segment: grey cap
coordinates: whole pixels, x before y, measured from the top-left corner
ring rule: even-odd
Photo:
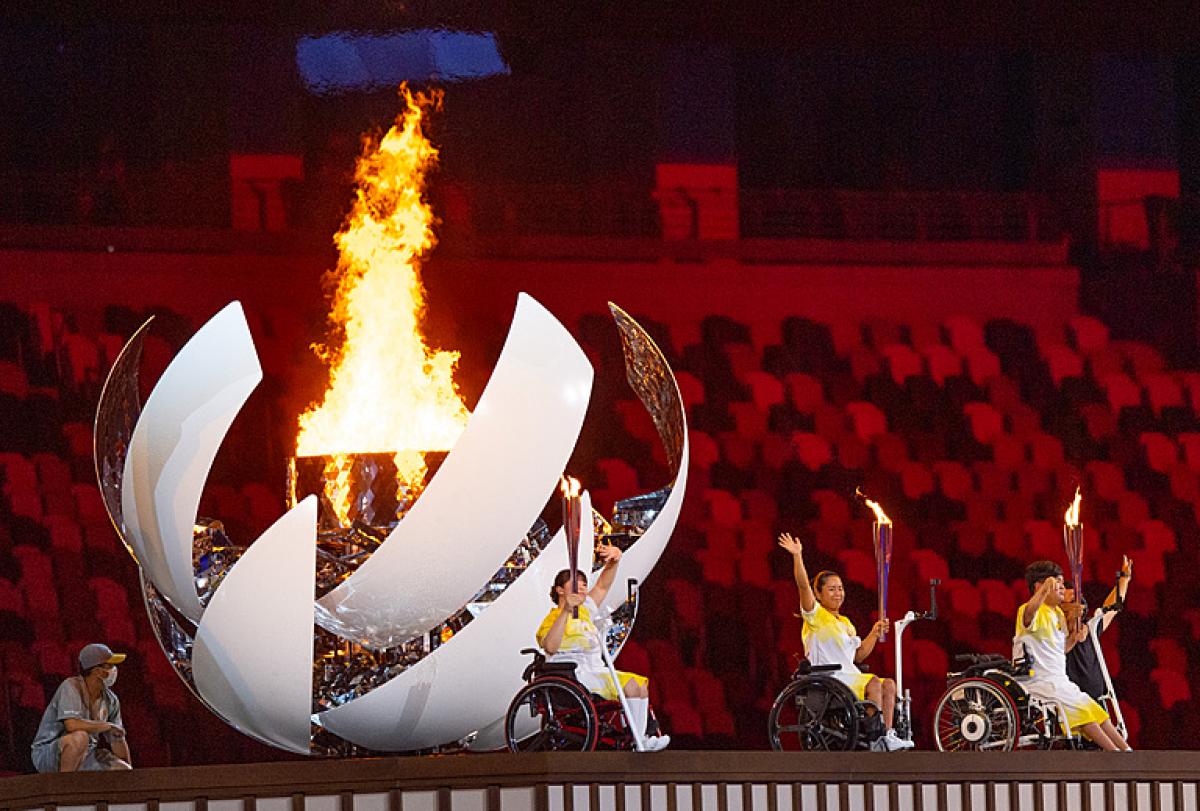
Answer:
[[[100,643],[93,643],[87,645],[80,650],[78,658],[81,669],[85,671],[102,664],[117,664],[125,660],[126,654],[113,652],[107,645]]]

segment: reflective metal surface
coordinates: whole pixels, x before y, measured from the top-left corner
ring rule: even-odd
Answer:
[[[139,385],[139,368],[147,329],[154,320],[151,316],[128,340],[110,369],[100,396],[94,423],[94,460],[98,486],[109,517],[120,540],[136,561],[137,557],[126,536],[121,499],[124,466],[130,440],[141,412]]]
[[[628,383],[650,414],[663,443],[669,465],[673,476],[679,472],[686,438],[686,414],[675,378],[662,352],[642,326],[616,304],[610,302],[608,306],[616,322],[622,341]]]

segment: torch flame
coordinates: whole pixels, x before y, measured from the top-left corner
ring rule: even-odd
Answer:
[[[1079,516],[1081,504],[1081,495],[1080,488],[1077,487],[1073,502],[1066,512],[1064,518],[1064,523],[1069,527],[1076,527],[1080,525]]]
[[[860,489],[856,488],[856,495],[874,512],[877,523],[884,526],[892,526],[892,521],[885,513],[879,503],[867,497]]]
[[[330,319],[334,339],[313,349],[329,367],[329,384],[320,404],[311,407],[300,417],[296,453],[301,456],[394,452],[401,482],[420,484],[425,474],[424,451],[450,450],[464,428],[469,414],[452,381],[458,353],[429,349],[419,327],[425,307],[425,291],[419,275],[420,258],[434,246],[432,209],[422,198],[427,174],[438,154],[420,128],[427,109],[440,105],[440,95],[412,95],[406,87],[401,90],[407,107],[377,144],[368,143],[356,167],[356,198],[345,225],[335,238],[340,254],[336,269],[326,278],[335,287]]]
[[[574,498],[579,496],[581,491],[581,486],[579,480],[567,475],[563,475],[560,479],[560,490],[563,496],[569,498]]]

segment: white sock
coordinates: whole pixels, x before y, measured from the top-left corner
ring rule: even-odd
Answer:
[[[626,697],[629,707],[631,717],[631,722],[641,735],[645,735],[648,721],[649,703],[649,699],[645,697]]]

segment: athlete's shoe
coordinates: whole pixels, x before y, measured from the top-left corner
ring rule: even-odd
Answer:
[[[671,739],[669,735],[650,735],[643,738],[643,751],[652,752],[660,751],[668,747]]]
[[[879,740],[883,741],[884,745],[884,751],[896,751],[914,748],[914,743],[910,740],[906,740],[899,737],[893,729],[889,729]]]

